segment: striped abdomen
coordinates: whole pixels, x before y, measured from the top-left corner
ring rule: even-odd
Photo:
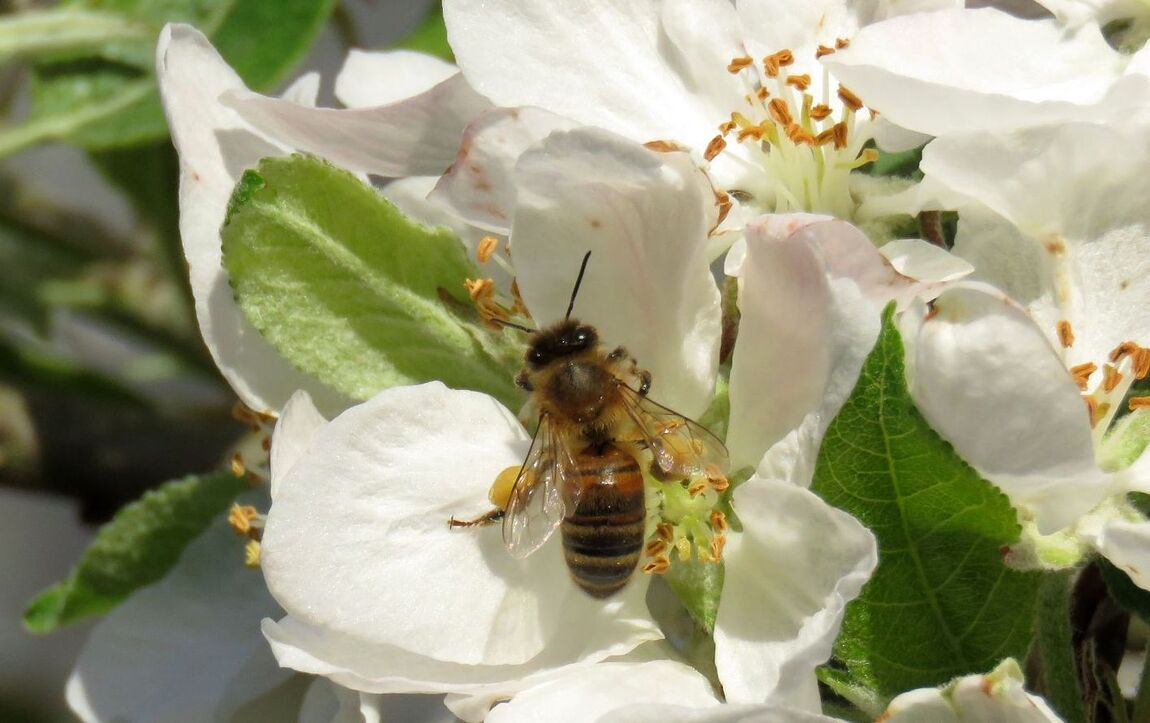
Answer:
[[[580,588],[593,597],[606,598],[625,586],[637,566],[643,545],[645,515],[643,478],[637,460],[614,446],[609,445],[598,451],[586,450],[575,459],[578,476],[568,481],[569,491],[579,490],[578,502],[573,513],[564,518],[561,527],[566,562],[573,579]]]

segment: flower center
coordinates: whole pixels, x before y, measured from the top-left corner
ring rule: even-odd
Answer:
[[[842,85],[837,85],[834,98],[830,96],[832,81],[825,68],[814,81],[809,73],[798,74],[787,71],[796,62],[792,50],[784,49],[755,62],[750,56],[734,58],[726,68],[746,83],[745,105],[730,114],[730,119],[719,126],[719,133],[710,141],[703,156],[711,162],[720,156],[744,168],[730,193],[742,202],[770,212],[812,211],[831,214],[840,218],[851,218],[857,205],[850,192],[849,179],[851,171],[877,159],[877,152],[863,147],[872,137],[869,118],[857,119],[855,114],[864,107],[860,99]],[[849,44],[841,38],[834,48],[819,45],[815,60]]]
[[[679,560],[687,561],[693,556],[704,562],[720,562],[726,541],[727,518],[719,508],[721,501],[720,494],[730,486],[727,478],[716,468],[709,466],[701,475],[690,479],[663,482],[652,478],[646,479],[648,519],[648,533],[644,553],[650,560],[642,568],[645,573],[661,574],[667,571],[672,563],[671,553],[674,552]]]
[[[1120,408],[1134,381],[1144,379],[1150,375],[1150,348],[1143,347],[1132,341],[1125,341],[1110,351],[1107,361],[1101,365],[1102,377],[1092,383],[1091,379],[1100,368],[1095,362],[1082,363],[1069,368],[1070,374],[1081,391],[1088,410],[1091,425],[1094,430],[1096,447]],[[1075,336],[1070,321],[1060,320],[1056,326],[1057,336],[1062,347],[1067,350],[1074,344]],[[1129,409],[1150,408],[1150,396],[1134,396],[1126,400]]]

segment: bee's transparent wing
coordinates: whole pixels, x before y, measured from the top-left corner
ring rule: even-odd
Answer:
[[[663,476],[685,478],[704,473],[708,465],[713,465],[724,475],[729,472],[729,457],[726,447],[720,439],[696,422],[653,401],[620,381],[619,385],[624,405],[642,440],[651,451],[655,464]]]
[[[558,432],[549,414],[540,416],[540,423],[525,461],[516,480],[507,506],[502,528],[505,545],[513,557],[521,559],[536,551],[549,539],[565,515],[563,493],[565,482],[574,472],[574,461],[562,437]]]

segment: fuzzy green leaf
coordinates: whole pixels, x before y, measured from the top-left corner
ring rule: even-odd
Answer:
[[[914,407],[906,386],[902,342],[888,307],[880,336],[850,397],[829,428],[819,454],[813,489],[830,503],[857,516],[878,537],[881,563],[858,599],[849,605],[835,651],[855,681],[887,696],[918,687],[935,686],[961,674],[991,669],[1004,657],[1024,658],[1030,641],[1040,575],[1009,570],[1002,562],[1000,548],[1017,540],[1021,531],[1007,497],[975,473],[929,426]]]
[[[429,12],[419,27],[395,44],[393,47],[418,51],[439,57],[449,62],[455,62],[454,54],[448,42],[447,33],[441,6],[437,3]]]
[[[387,387],[440,379],[449,386],[485,391],[510,404],[521,398],[513,385],[514,347],[506,333],[492,333],[463,317],[464,279],[477,275],[456,235],[444,228],[428,229],[408,219],[397,208],[352,175],[313,157],[267,158],[241,179],[230,202],[228,217],[223,228],[224,261],[240,306],[258,330],[297,366],[352,398],[365,399]]]
[[[223,514],[232,500],[246,487],[246,483],[228,473],[209,476],[195,476],[167,483],[124,508],[100,530],[91,546],[86,550],[69,578],[45,590],[30,602],[24,616],[24,624],[31,632],[46,633],[84,617],[107,612],[137,589],[161,579],[176,562],[184,549],[216,516]]]

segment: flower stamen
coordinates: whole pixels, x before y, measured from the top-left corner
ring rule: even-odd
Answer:
[[[1074,344],[1075,336],[1070,322],[1066,320],[1060,320],[1056,326],[1057,333],[1060,344],[1064,348],[1069,348]]]

